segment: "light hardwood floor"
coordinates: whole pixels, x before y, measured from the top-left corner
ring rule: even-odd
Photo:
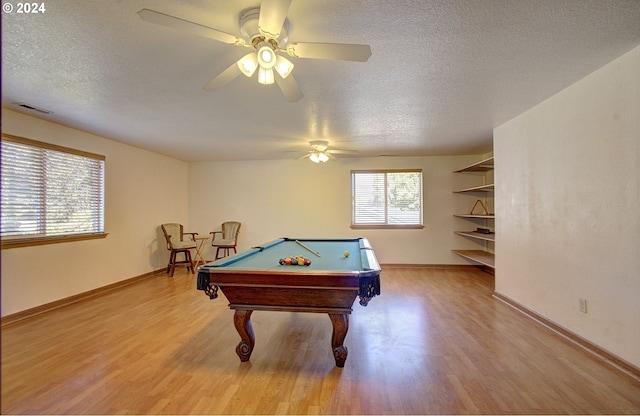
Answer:
[[[640,414],[640,383],[600,361],[491,297],[494,277],[476,269],[384,268],[382,276],[382,295],[372,300],[366,308],[355,303],[346,340],[349,354],[344,368],[337,368],[331,353],[331,324],[327,315],[280,312],[254,312],[252,319],[257,341],[250,362],[240,363],[234,349],[239,340],[224,296],[212,301],[195,288],[195,276],[178,269],[173,279],[161,274],[119,290],[2,328],[2,414],[471,414]]]

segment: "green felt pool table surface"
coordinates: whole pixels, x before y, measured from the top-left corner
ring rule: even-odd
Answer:
[[[212,273],[217,268],[229,269],[262,270],[269,270],[294,273],[316,271],[361,271],[369,269],[374,266],[369,264],[368,257],[361,251],[371,249],[364,239],[304,239],[282,238],[227,258],[221,259],[203,266],[213,268]],[[279,259],[293,256],[303,256],[311,261],[310,266],[279,265]],[[298,241],[319,254],[319,257],[295,242]],[[349,250],[349,256],[345,257],[344,252]]]

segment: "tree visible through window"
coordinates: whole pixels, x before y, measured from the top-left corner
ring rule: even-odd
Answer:
[[[375,170],[371,171],[352,171],[352,226],[387,226],[392,227],[415,226],[422,226],[422,170],[394,170],[384,171]]]
[[[2,135],[1,220],[1,235],[3,239],[27,239],[85,234],[104,233],[104,156],[79,151],[8,135]]]

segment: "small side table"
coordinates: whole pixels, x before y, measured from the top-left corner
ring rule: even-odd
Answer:
[[[205,262],[204,257],[203,259],[202,249],[205,243],[209,238],[208,236],[202,236],[204,237],[197,236],[193,239],[196,241],[196,254],[194,258],[194,267],[198,267],[200,263],[204,264]]]

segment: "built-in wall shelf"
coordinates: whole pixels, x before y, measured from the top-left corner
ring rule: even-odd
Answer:
[[[478,263],[485,266],[495,269],[495,254],[482,250],[452,250],[452,252],[463,257]]]
[[[469,172],[484,172],[489,171],[494,169],[494,159],[495,158],[491,157],[458,170],[454,171],[454,173]]]
[[[470,219],[476,218],[481,219],[495,219],[495,215],[493,214],[489,214],[485,215],[481,214],[454,214],[455,217]]]
[[[481,240],[494,242],[495,240],[495,233],[483,233],[475,231],[454,231],[455,234],[461,235],[467,237]]]
[[[459,197],[468,199],[471,198],[476,199],[475,203],[471,209],[469,214],[452,214],[456,217],[471,221],[471,222],[483,224],[482,228],[493,231],[495,215],[488,210],[493,208],[486,208],[492,206],[494,187],[494,183],[486,184],[493,181],[494,158],[490,157],[455,171],[453,173],[475,173],[478,178],[478,182],[482,181],[483,185],[452,191],[455,193],[467,195]],[[454,231],[455,234],[470,239],[474,246],[482,246],[483,249],[472,250],[458,249],[451,250],[452,252],[466,259],[485,267],[495,269],[495,255],[493,254],[495,243],[495,232],[484,233],[477,231]],[[474,214],[478,203],[483,209],[480,214]]]
[[[482,185],[465,189],[453,191],[455,193],[462,193],[483,192],[493,192],[494,190],[494,184],[485,184],[487,185]]]

